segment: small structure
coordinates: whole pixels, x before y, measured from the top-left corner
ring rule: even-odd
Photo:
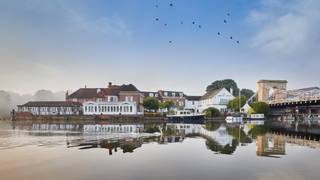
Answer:
[[[18,105],[18,113],[22,113],[25,112],[30,113],[33,115],[79,115],[81,111],[81,103],[76,102],[60,101],[31,101],[27,103],[22,105]]]
[[[203,111],[208,108],[213,107],[217,109],[222,112],[227,110],[227,106],[229,102],[235,98],[227,89],[223,88],[212,91],[206,93],[206,94],[201,97],[200,103],[200,107],[201,111]]]

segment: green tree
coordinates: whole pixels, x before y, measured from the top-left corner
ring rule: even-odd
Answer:
[[[206,91],[208,92],[222,88],[226,88],[229,92],[232,87],[233,90],[233,94],[234,96],[239,94],[239,89],[236,82],[234,80],[230,79],[226,79],[222,80],[219,80],[215,81],[209,85],[207,86]]]
[[[152,110],[157,111],[159,108],[160,107],[158,99],[157,99],[153,97],[149,97],[145,98],[143,102],[143,106],[148,110]]]
[[[239,111],[239,102],[242,103],[240,105],[240,107],[243,107],[245,104],[247,100],[248,99],[244,96],[241,96],[241,100],[239,101],[239,97],[238,95],[236,98],[230,101],[229,100],[228,107],[229,108],[236,110],[234,111]]]
[[[167,109],[167,111],[168,111],[175,106],[175,103],[172,101],[164,101],[166,102],[161,102],[160,104],[160,108],[163,109]]]
[[[221,114],[219,110],[213,107],[209,107],[211,108],[207,108],[205,111],[205,117],[208,118],[218,117],[222,115]]]
[[[268,104],[267,104],[264,102],[254,102],[256,103],[252,103],[251,106],[255,113],[268,114],[269,110],[269,108]]]
[[[248,89],[241,89],[241,95],[245,96],[248,100],[252,95],[253,97],[254,93],[252,90]]]

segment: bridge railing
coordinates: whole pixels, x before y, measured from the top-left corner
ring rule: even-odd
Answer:
[[[304,93],[294,92],[294,93],[290,91],[285,91],[287,92],[277,92],[277,94],[274,94],[270,96],[268,103],[271,104],[288,103],[296,102],[309,101],[320,100],[320,91],[317,93]],[[278,98],[275,98],[276,97]]]

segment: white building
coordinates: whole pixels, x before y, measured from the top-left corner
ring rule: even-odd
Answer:
[[[199,108],[200,112],[204,112],[203,111],[208,108],[213,107],[221,111],[226,111],[228,103],[235,98],[227,89],[223,88],[217,90],[211,91],[202,96],[199,103]]]
[[[81,103],[76,102],[58,101],[31,101],[27,103],[22,105],[18,105],[18,113],[22,113],[27,112],[25,113],[30,113],[33,115],[80,115]]]
[[[201,113],[202,112],[208,108],[212,107],[216,108],[221,111],[225,111],[227,108],[228,103],[235,98],[227,89],[223,88],[217,90],[211,91],[202,96],[186,96],[185,99],[185,109],[191,110],[195,112]]]
[[[200,110],[201,106],[200,102],[201,96],[186,96],[185,99],[185,108],[183,109],[191,110],[196,113],[202,112]]]
[[[97,102],[90,101],[83,103],[83,114],[86,115],[134,115],[139,114],[137,110],[137,106],[135,102],[129,101],[117,101],[109,102],[105,101]]]

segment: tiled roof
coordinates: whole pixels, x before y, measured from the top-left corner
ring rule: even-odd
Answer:
[[[201,100],[207,99],[213,97],[219,93],[223,88],[221,88],[216,90],[210,91],[208,92],[201,97]]]
[[[186,99],[190,101],[199,101],[200,100],[202,96],[186,96]]]
[[[81,103],[76,102],[60,101],[30,101],[25,104],[19,106],[32,107],[64,107],[77,106],[81,106]]]
[[[121,87],[120,85],[120,91],[139,91],[133,84],[125,85],[124,83]]]
[[[101,98],[107,96],[107,95],[118,96],[119,92],[122,91],[139,91],[133,84],[125,85],[125,84],[120,86],[115,85],[111,85],[107,88],[81,88],[76,91],[70,95],[69,94],[68,99],[79,98],[87,99],[94,98]]]
[[[70,98],[97,98],[99,97],[98,93],[98,89],[104,89],[102,88],[81,88],[79,89],[67,97]]]

